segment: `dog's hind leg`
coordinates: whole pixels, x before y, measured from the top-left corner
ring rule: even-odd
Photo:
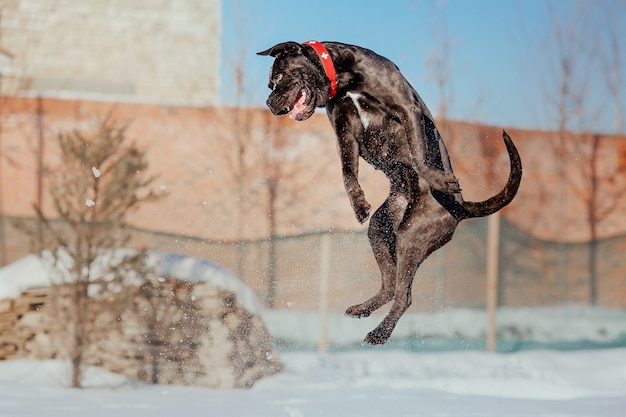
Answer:
[[[371,344],[384,344],[391,335],[400,318],[410,306],[412,301],[412,284],[415,273],[420,264],[425,257],[424,253],[414,252],[407,257],[405,254],[398,253],[398,274],[394,291],[394,301],[390,310],[387,315],[380,324],[365,337],[365,342]]]
[[[352,306],[346,310],[346,315],[357,318],[367,317],[374,311],[392,300],[395,292],[396,270],[396,240],[394,228],[394,222],[390,210],[391,196],[374,214],[370,220],[368,235],[373,252],[381,273],[382,285],[378,293],[363,303]]]
[[[394,291],[394,301],[390,310],[387,315],[379,325],[366,336],[365,342],[372,344],[384,344],[391,335],[400,318],[410,306],[412,301],[412,284],[417,270],[421,264],[431,253],[450,241],[456,225],[456,221],[447,213],[441,215],[439,219],[420,219],[414,215],[407,218],[396,233],[397,239],[396,245],[397,261],[396,279]]]

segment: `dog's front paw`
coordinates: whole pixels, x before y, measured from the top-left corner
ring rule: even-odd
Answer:
[[[364,196],[362,192],[355,197],[351,199],[352,206],[357,219],[361,224],[365,222],[369,217],[371,206],[367,201]]]
[[[364,199],[356,204],[355,203],[354,209],[356,216],[357,220],[362,224],[368,219],[370,214],[371,206],[365,199]]]
[[[350,183],[346,182],[346,190],[352,207],[357,219],[359,223],[363,223],[369,218],[371,206],[367,201],[363,192],[363,191],[357,181]]]

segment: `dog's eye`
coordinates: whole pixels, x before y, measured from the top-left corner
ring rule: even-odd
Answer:
[[[276,75],[273,80],[270,77],[270,81],[269,86],[271,90],[273,90],[277,87],[275,86],[279,83],[283,76],[283,75],[284,74],[280,73]]]

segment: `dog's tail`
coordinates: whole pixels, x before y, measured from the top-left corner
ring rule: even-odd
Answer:
[[[503,129],[503,138],[510,160],[510,172],[508,180],[504,188],[496,195],[482,202],[464,202],[461,210],[460,217],[462,219],[481,217],[487,216],[496,212],[510,203],[516,195],[520,185],[522,177],[522,164],[520,156],[510,136]]]
[[[512,201],[516,194],[520,185],[522,177],[522,162],[519,154],[509,135],[503,129],[503,138],[510,160],[510,174],[506,185],[498,194],[482,202],[463,202],[462,205],[456,195],[452,194],[446,194],[430,189],[433,196],[458,220],[487,216],[494,213],[507,205]]]

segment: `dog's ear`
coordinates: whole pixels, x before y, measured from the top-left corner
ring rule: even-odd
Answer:
[[[286,55],[297,54],[301,53],[302,49],[302,45],[299,43],[291,41],[287,42],[280,43],[264,51],[258,52],[257,55],[265,56],[269,55],[270,56],[275,57],[279,55]]]

